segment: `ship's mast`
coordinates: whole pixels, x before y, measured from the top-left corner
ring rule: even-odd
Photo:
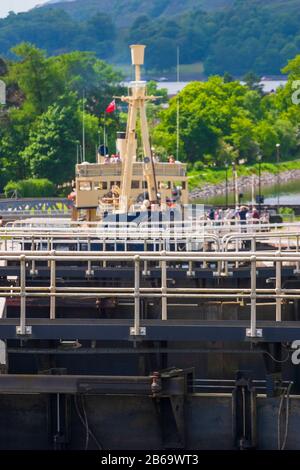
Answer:
[[[120,98],[124,101],[128,103],[128,117],[126,135],[126,148],[122,170],[120,204],[119,206],[120,210],[126,212],[129,208],[131,204],[131,197],[132,171],[136,150],[136,128],[138,115],[140,117],[141,131],[143,147],[144,161],[144,176],[146,180],[148,189],[149,199],[151,203],[157,203],[157,195],[154,166],[152,160],[152,156],[146,112],[146,101],[157,99],[155,96],[146,96],[146,82],[141,80],[141,67],[144,63],[144,51],[146,46],[142,45],[130,45],[131,51],[132,63],[135,67],[135,80],[130,83],[129,88],[131,92],[129,96]]]

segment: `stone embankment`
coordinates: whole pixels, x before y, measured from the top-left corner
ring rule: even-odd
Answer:
[[[201,199],[205,199],[221,195],[225,195],[226,191],[226,181],[218,184],[206,184],[201,187],[195,188],[190,192],[190,199],[193,200]],[[288,170],[280,173],[280,184],[287,183],[294,180],[300,180],[300,170]],[[238,188],[239,192],[243,192],[247,190],[251,190],[253,182],[253,176],[242,176],[238,178]],[[261,187],[273,185],[277,183],[277,174],[262,172],[261,177]],[[234,191],[234,183],[231,177],[228,181],[228,192]],[[257,175],[254,175],[254,182],[256,189],[259,183],[259,179]]]

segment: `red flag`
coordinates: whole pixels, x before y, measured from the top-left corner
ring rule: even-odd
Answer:
[[[111,113],[115,111],[116,109],[116,103],[114,99],[107,107],[106,109],[106,113]]]

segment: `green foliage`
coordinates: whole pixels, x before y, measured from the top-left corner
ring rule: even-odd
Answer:
[[[122,79],[121,74],[91,53],[75,51],[48,58],[45,52],[26,42],[13,48],[18,60],[8,62],[1,69],[10,92],[7,109],[2,110],[0,132],[0,185],[1,189],[10,181],[46,178],[59,185],[73,178],[78,146],[82,138],[83,104],[84,98],[84,118],[86,133],[86,160],[95,161],[95,145],[103,141],[104,124],[111,154],[114,150],[115,131],[125,129],[126,115],[126,106],[114,113],[107,115],[104,111],[113,96],[125,93],[119,85]],[[247,76],[245,86],[229,77],[212,76],[207,82],[192,82],[167,104],[167,90],[158,90],[155,82],[148,83],[148,95],[162,96],[147,108],[152,142],[161,157],[175,153],[177,142],[177,116],[178,102],[180,109],[179,158],[189,164],[191,186],[211,179],[217,182],[225,176],[225,164],[242,159],[256,171],[258,153],[263,154],[261,168],[273,172],[279,171],[276,162],[276,144],[280,143],[280,169],[291,169],[287,160],[296,158],[299,153],[299,137],[300,107],[292,103],[293,81],[300,78],[300,56],[290,61],[285,69],[289,76],[287,87],[265,96],[257,86],[257,78],[252,74]],[[170,30],[175,25],[169,24]]]
[[[35,113],[39,114],[45,111],[52,101],[56,93],[63,90],[63,83],[59,76],[55,75],[55,69],[51,66],[51,62],[46,57],[45,52],[28,43],[23,43],[11,49],[19,60],[12,63],[9,69],[9,73],[7,79],[8,84],[16,82],[26,97],[26,105]]]
[[[280,207],[279,210],[279,214],[284,215],[295,215],[295,213],[293,209],[289,207]]]
[[[10,14],[7,18],[0,20],[0,52],[7,55],[10,49],[15,45],[21,42],[26,42],[33,43],[37,46],[47,50],[48,54],[56,54],[77,49],[83,51],[95,51],[98,56],[105,59],[109,57],[113,51],[113,41],[115,37],[115,27],[110,17],[104,14],[96,13],[94,17],[90,17],[86,20],[77,21],[72,18],[62,9],[54,8],[49,9],[45,8],[36,8],[27,13],[17,14]]]
[[[29,142],[27,147],[23,150],[22,155],[33,177],[42,178],[48,177],[52,181],[56,183],[63,183],[72,177],[76,160],[76,141],[75,136],[79,134],[78,124],[77,109],[75,97],[71,95],[67,97],[63,97],[56,103],[48,107],[47,111],[38,117],[29,133]]]
[[[224,182],[226,178],[226,170],[223,168],[213,168],[205,167],[196,163],[189,173],[189,188],[192,189],[197,187],[201,187],[206,184],[218,184]],[[261,163],[261,172],[271,173],[277,175],[278,171],[281,172],[291,170],[300,170],[300,160],[296,160],[278,164],[280,165],[269,163]],[[237,166],[238,176],[250,176],[254,174],[258,175],[259,171],[259,164],[249,166],[245,165]],[[230,165],[227,172],[228,181],[232,179],[232,169]]]
[[[183,2],[179,0],[109,0],[77,0],[47,5],[21,14],[10,14],[7,18],[0,20],[0,54],[7,56],[11,48],[21,42],[28,42],[46,50],[49,55],[56,55],[75,50],[94,51],[98,57],[118,63],[127,63],[129,43],[142,42],[148,45],[146,64],[147,69],[161,71],[174,69],[176,64],[176,48],[180,45],[180,58],[182,64],[204,63],[206,75],[229,73],[225,77],[226,82],[231,75],[242,76],[252,70],[256,74],[279,74],[282,67],[299,52],[300,40],[300,13],[298,0],[215,0],[187,0]]]
[[[243,80],[248,88],[251,90],[260,92],[261,94],[262,92],[262,87],[260,83],[260,78],[259,76],[252,72],[248,72],[243,78]]]
[[[47,179],[31,179],[16,181],[11,181],[7,183],[4,189],[5,195],[10,198],[14,192],[19,197],[24,197],[22,198],[31,197],[51,197],[55,196],[56,192],[56,187],[52,182]]]
[[[169,107],[161,112],[160,121],[153,134],[153,142],[165,148],[166,152],[173,153],[176,146],[177,104],[179,99],[180,109],[180,158],[185,161],[195,163],[222,166],[227,162],[243,159],[249,164],[254,164],[257,160],[257,155],[261,154],[264,162],[276,161],[276,144],[280,142],[280,161],[294,158],[299,153],[300,135],[299,131],[300,111],[299,106],[292,103],[293,84],[295,79],[300,79],[300,61],[298,57],[289,63],[285,70],[290,73],[288,84],[284,89],[280,89],[276,92],[265,96],[257,86],[257,78],[252,74],[247,74],[245,87],[236,81],[229,81],[216,76],[210,78],[206,83],[196,82],[190,83],[178,96],[170,100]]]
[[[207,83],[194,82],[188,85],[178,96],[180,107],[180,157],[186,161],[206,160],[207,162],[212,158],[217,164],[223,161],[227,154],[235,155],[237,150],[244,157],[254,158],[255,146],[253,139],[253,125],[244,101],[249,89],[236,82],[225,83],[221,77],[212,77]],[[173,153],[175,148],[176,134],[177,98],[172,98],[170,102],[170,107],[161,113],[161,121],[154,133],[154,142],[165,146],[168,152]],[[224,148],[226,142],[230,147]],[[206,157],[209,155],[214,157]]]
[[[99,136],[103,136],[104,111],[114,94],[121,94],[123,90],[119,84],[122,79],[121,74],[91,53],[75,51],[71,53],[48,58],[45,52],[25,42],[13,48],[19,60],[7,62],[7,67],[2,67],[6,75],[2,77],[8,85],[9,93],[8,106],[1,115],[0,138],[0,162],[2,170],[0,176],[0,188],[4,187],[8,181],[32,178],[48,178],[57,183],[68,181],[73,176],[77,152],[76,148],[82,137],[82,115],[83,93],[85,97],[86,160],[95,161],[95,147],[98,143]],[[118,125],[118,117],[115,113],[105,121],[107,132],[112,138]]]

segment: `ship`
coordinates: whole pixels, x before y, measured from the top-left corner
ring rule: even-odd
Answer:
[[[73,219],[77,220],[81,217],[88,221],[101,220],[106,213],[127,213],[159,211],[165,211],[188,203],[188,181],[186,171],[187,165],[170,156],[168,162],[161,162],[153,153],[150,140],[146,111],[147,102],[157,100],[156,96],[147,96],[147,82],[141,79],[141,68],[144,63],[145,45],[130,45],[132,64],[135,68],[135,80],[130,82],[128,87],[129,95],[118,98],[128,106],[128,115],[126,132],[118,132],[116,142],[116,152],[112,157],[98,153],[97,163],[84,162],[76,165]],[[138,151],[137,132],[138,124],[140,128],[142,147],[142,158],[137,158]]]

